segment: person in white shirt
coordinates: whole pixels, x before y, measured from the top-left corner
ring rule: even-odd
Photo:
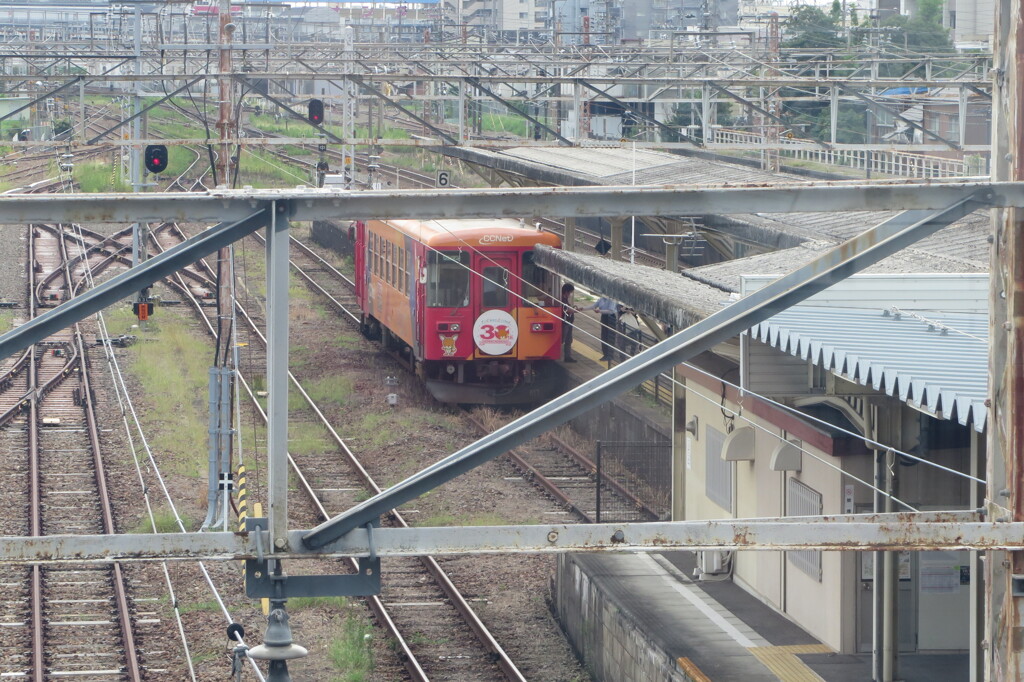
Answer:
[[[606,297],[601,297],[592,305],[585,309],[597,311],[600,315],[601,327],[602,355],[601,360],[606,361],[611,360],[615,346],[615,337],[617,321],[617,305],[615,301]]]

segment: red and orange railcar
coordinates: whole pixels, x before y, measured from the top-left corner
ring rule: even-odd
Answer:
[[[559,388],[561,373],[553,370],[561,355],[561,318],[556,277],[534,264],[533,249],[538,243],[560,248],[560,237],[508,219],[370,221],[355,224],[355,254],[356,286],[364,333],[382,340],[387,348],[403,352],[434,397],[445,402],[476,404],[529,404],[548,399]]]

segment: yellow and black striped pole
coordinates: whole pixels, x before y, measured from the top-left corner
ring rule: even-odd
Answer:
[[[244,465],[239,464],[236,477],[237,481],[237,503],[239,530],[241,532],[245,532],[245,524],[248,513],[248,509],[246,479],[246,471]]]

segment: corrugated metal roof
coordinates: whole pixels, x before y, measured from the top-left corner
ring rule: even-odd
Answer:
[[[805,242],[795,247],[687,269],[682,272],[685,276],[721,289],[739,292],[741,275],[759,273],[785,273],[795,270],[833,248],[835,244],[827,241],[816,240]],[[928,252],[915,248],[907,248],[867,268],[864,272],[868,274],[889,273],[975,273],[987,272],[988,268],[983,264]]]
[[[847,379],[888,394],[932,415],[972,425],[978,432],[983,431],[986,419],[988,328],[987,315],[928,311],[920,315],[947,327],[945,332],[910,314],[896,315],[877,309],[795,306],[752,328],[751,336],[780,350],[813,362]]]

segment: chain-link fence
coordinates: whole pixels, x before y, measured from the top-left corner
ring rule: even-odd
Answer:
[[[666,519],[670,516],[672,488],[671,465],[672,443],[667,441],[597,441],[595,456],[597,479],[601,485],[597,487],[597,512],[595,520],[599,522],[636,521]]]

